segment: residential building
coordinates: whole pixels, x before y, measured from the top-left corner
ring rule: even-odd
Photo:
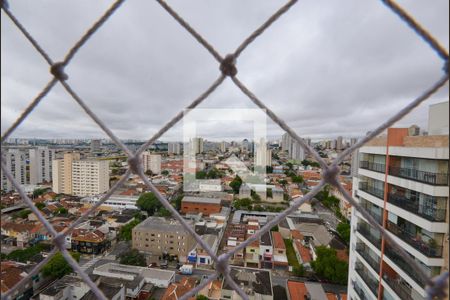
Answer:
[[[99,230],[94,230],[94,231],[86,229],[77,228],[72,231],[70,240],[71,244],[71,250],[85,254],[90,254],[97,255],[102,253],[109,248],[111,244],[107,237],[104,233]]]
[[[144,172],[149,170],[154,174],[160,174],[161,172],[161,163],[162,159],[160,154],[152,154],[149,152],[146,152],[142,153],[142,159],[144,168]]]
[[[224,141],[223,140],[220,144],[220,150],[223,154],[224,153],[227,151],[227,143]]]
[[[256,240],[246,246],[245,251],[245,265],[246,267],[250,267],[259,268],[260,266],[260,240]],[[247,226],[246,239],[247,239],[260,229],[258,221],[254,220],[249,220]]]
[[[260,255],[260,265],[263,269],[264,268],[272,269],[273,265],[272,263],[273,253],[272,236],[270,232],[265,232],[260,238],[259,243],[260,247],[259,251]]]
[[[139,197],[135,196],[119,195],[111,195],[106,201],[102,203],[101,207],[110,207],[114,209],[137,209],[139,208],[135,205]],[[101,195],[96,195],[92,196],[89,196],[81,199],[81,202],[87,204],[94,205],[101,200]]]
[[[193,289],[196,285],[197,278],[191,277],[183,276],[180,281],[181,282],[174,282],[170,284],[161,298],[161,300],[177,300],[180,298],[189,291]]]
[[[26,265],[11,261],[1,261],[1,272],[0,276],[1,284],[1,292],[2,296],[19,282],[25,278],[27,278],[26,282],[22,285],[12,294],[10,299],[29,299],[33,294],[33,288],[36,287],[35,280],[39,280],[39,274],[33,277],[29,276],[28,275],[30,271],[25,269],[30,269]]]
[[[334,289],[326,292],[323,285],[319,283],[311,282],[300,282],[292,280],[287,280],[287,286],[288,290],[287,292],[289,300],[302,300],[306,299],[321,300],[347,300],[347,293],[339,293]]]
[[[89,160],[76,160],[72,162],[72,194],[76,196],[85,196],[94,195],[98,194],[103,193],[109,190],[109,162],[106,160]]]
[[[92,139],[91,142],[90,148],[90,152],[93,154],[101,152],[101,140],[97,139]]]
[[[33,185],[45,182],[52,182],[52,162],[55,157],[55,150],[51,149],[47,147],[36,147],[38,148],[33,148],[29,150],[29,161],[30,183]]]
[[[185,261],[189,251],[195,246],[195,241],[191,234],[177,221],[173,219],[166,219],[162,217],[150,217],[133,228],[132,233],[132,247],[140,251],[150,253],[153,255],[161,255],[166,252],[170,255],[177,256],[180,261]],[[192,222],[186,221],[192,226]]]
[[[279,269],[287,269],[288,265],[288,262],[286,254],[286,248],[282,235],[279,233],[281,232],[273,231],[272,230],[273,251],[273,264],[274,268]]]
[[[25,152],[20,149],[13,149],[3,150],[2,148],[2,154],[5,164],[7,170],[9,170],[14,178],[19,184],[24,185],[28,183],[26,171],[26,156]],[[2,168],[1,173],[1,189],[7,192],[11,191],[15,189],[10,181],[6,177]]]
[[[262,138],[259,143],[255,145],[256,147],[255,162],[255,166],[260,166],[262,167],[271,166],[272,162],[272,151],[269,149],[267,149],[267,145],[266,140]]]
[[[288,152],[288,158],[299,162],[303,161],[305,158],[305,152],[303,148],[300,144],[299,142],[294,139],[287,133],[285,133],[282,137],[282,150]]]
[[[408,128],[389,128],[386,135],[374,139],[360,149],[360,159],[358,173],[359,177],[353,178],[353,194],[374,219],[387,230],[394,240],[420,265],[422,272],[430,278],[448,270],[448,248],[449,218],[448,205],[449,187],[448,166],[449,162],[448,123],[448,101],[430,106],[429,136],[410,136]],[[362,215],[353,209],[351,225],[352,229],[349,271],[349,295],[352,299],[364,294],[368,299],[424,299],[426,295],[424,278],[414,270],[406,260],[381,236],[379,231],[373,228]]]
[[[194,249],[189,253],[188,258],[188,262],[196,264],[198,267],[203,265],[208,266],[214,263],[213,259],[207,251],[205,251],[201,245],[197,243]],[[216,254],[218,249],[219,244],[219,240],[217,235],[209,234],[205,234],[201,236],[203,241],[207,244],[214,254]]]
[[[72,187],[72,163],[77,160],[80,160],[80,153],[76,152],[69,152],[64,154],[63,159],[59,159],[53,160],[52,165],[52,187],[54,192],[58,194],[60,193],[72,195],[73,194]]]
[[[230,275],[233,281],[239,286],[240,286],[247,295],[250,300],[254,300],[258,299],[263,300],[273,300],[274,298],[272,276],[271,271],[268,270],[230,266]],[[237,300],[241,298],[233,288],[229,284],[225,277],[222,284],[222,292],[221,299]]]
[[[203,138],[197,137],[196,138],[192,138],[192,139],[189,146],[191,147],[191,153],[194,154],[199,154],[204,152],[204,143]]]
[[[343,138],[342,136],[338,136],[336,142],[336,150],[339,150],[340,151],[344,149]]]
[[[182,198],[181,207],[181,212],[184,214],[197,213],[201,213],[206,216],[217,213],[221,212],[221,199],[217,198],[194,197],[190,196],[186,196]]]
[[[168,145],[168,154],[172,154],[179,155],[181,154],[181,143],[177,142],[169,142]]]

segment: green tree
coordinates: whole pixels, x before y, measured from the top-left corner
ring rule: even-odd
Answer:
[[[126,252],[120,256],[120,263],[122,264],[138,266],[147,266],[146,260],[143,254],[142,254],[137,250],[135,249],[129,250],[131,251]]]
[[[289,170],[293,170],[293,164],[291,162],[287,162],[285,165],[288,169]]]
[[[267,174],[273,173],[273,167],[271,166],[266,166],[266,173],[269,173]]]
[[[168,176],[169,175],[169,171],[168,170],[164,170],[160,173],[164,176]]]
[[[316,251],[317,257],[315,261],[311,262],[311,265],[317,275],[326,279],[334,283],[341,284],[346,284],[348,277],[348,263],[344,261],[338,260],[335,249],[324,247],[326,246],[317,246]]]
[[[298,267],[293,267],[293,274],[298,277],[303,277],[305,275],[305,271],[303,265],[300,264]]]
[[[336,230],[344,241],[348,244],[350,243],[350,232],[351,232],[350,228],[350,224],[345,222],[342,222],[338,224]]]
[[[198,295],[196,298],[196,300],[208,300],[209,298],[203,295]]]
[[[244,209],[248,210],[251,209],[252,204],[252,200],[249,198],[242,198],[244,199],[239,199],[235,200],[233,204],[236,209]]]
[[[66,260],[63,256],[61,252],[57,252],[50,260],[42,269],[42,274],[43,272],[44,277],[50,277],[54,279],[60,278],[72,272],[72,267],[68,264]],[[75,252],[70,252],[71,256],[78,262],[80,258],[80,254]]]
[[[208,174],[204,171],[197,171],[196,174],[196,178],[199,179],[206,179],[207,175]]]
[[[125,225],[120,228],[118,236],[119,240],[128,240],[128,241],[132,239],[132,229],[141,222],[140,219],[135,219],[129,223]]]
[[[271,231],[279,231],[279,229],[278,225],[276,225],[269,230]]]
[[[45,203],[41,202],[38,202],[34,205],[40,210],[41,210],[46,206]]]
[[[22,210],[13,214],[13,218],[20,218],[24,219],[28,217],[28,216],[31,212],[31,210],[27,209],[23,209],[25,210]]]
[[[304,181],[302,176],[298,175],[299,176],[295,175],[293,176],[291,176],[292,182],[295,183],[303,183]]]
[[[287,183],[287,180],[283,179],[282,179],[277,182],[283,186],[287,185],[288,181]]]
[[[255,203],[259,203],[261,202],[261,198],[259,194],[258,194],[252,190],[251,197]]]
[[[161,207],[156,213],[155,215],[162,217],[168,217],[172,215],[170,211],[164,207]]]
[[[46,193],[47,189],[43,188],[37,188],[39,189],[35,189],[33,192],[33,197],[37,197],[42,195]]]
[[[36,244],[36,245],[23,249],[19,249],[13,251],[7,255],[7,259],[20,262],[24,262],[28,261],[33,257],[43,251],[47,250],[47,248],[42,244]]]
[[[56,214],[67,214],[68,212],[68,210],[66,208],[62,207],[61,207],[56,210]]]
[[[231,181],[229,185],[233,190],[235,194],[238,194],[241,186],[242,184],[242,180],[237,174],[236,177]]]
[[[147,212],[149,216],[155,215],[153,214],[162,207],[162,205],[154,194],[150,192],[148,192],[143,194],[137,199],[136,205],[138,208]]]
[[[271,198],[273,197],[273,193],[271,188],[268,188],[266,191],[266,197]]]
[[[182,209],[181,208],[181,203],[184,196],[185,195],[181,194],[175,197],[175,198],[171,200],[171,202],[175,207],[178,210]]]
[[[148,176],[150,176],[150,177],[154,175],[152,171],[149,169],[146,171],[145,170],[145,174]]]

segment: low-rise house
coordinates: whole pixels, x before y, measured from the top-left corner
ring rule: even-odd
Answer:
[[[246,230],[247,224],[230,224],[225,233],[225,238],[227,242],[224,250],[227,252],[234,250],[236,246],[245,241],[246,235]],[[244,250],[242,249],[235,252],[231,259],[231,263],[235,265],[244,265]]]
[[[221,199],[216,198],[196,197],[189,196],[185,196],[182,200],[181,205],[181,211],[183,214],[194,213],[201,213],[206,216],[210,216],[211,214],[215,214],[221,212]]]
[[[214,262],[213,258],[210,255],[207,251],[205,251],[201,245],[197,243],[197,244],[193,250],[189,252],[188,258],[188,262],[196,264],[197,266],[208,265],[212,265]],[[210,234],[206,234],[202,236],[202,240],[207,244],[214,254],[216,254],[218,249],[219,243],[218,236]]]
[[[1,225],[1,234],[5,236],[11,237],[16,239],[16,246],[20,248],[25,248],[29,246],[34,237],[33,230],[36,225],[28,223],[22,223],[8,222]]]
[[[230,269],[230,276],[237,285],[240,286],[247,295],[250,300],[274,300],[273,285],[271,271],[262,269],[246,268],[231,266]],[[226,299],[237,300],[241,298],[233,288],[229,284],[228,282],[224,277],[222,285],[222,292],[221,299]]]
[[[259,242],[260,247],[259,251],[260,255],[260,265],[262,268],[266,268],[270,269],[273,268],[272,260],[273,256],[273,252],[272,237],[270,233],[271,232],[265,232],[260,238],[260,244]]]
[[[111,246],[111,242],[107,238],[107,237],[104,233],[97,229],[93,230],[77,228],[72,231],[70,243],[72,251],[76,251],[85,254],[93,254],[97,255],[102,253]]]
[[[8,261],[1,261],[1,273],[0,277],[1,285],[1,292],[2,296],[24,278],[26,278],[28,275],[19,264],[14,262]],[[27,299],[33,295],[33,284],[31,276],[24,286],[22,286],[13,293],[12,299]]]
[[[196,279],[192,277],[183,276],[180,281],[180,282],[175,283],[171,283],[161,298],[161,300],[177,300],[189,291],[193,289],[196,285]],[[195,297],[190,297],[189,300],[191,300],[195,299]]]
[[[273,249],[273,264],[274,268],[279,269],[287,269],[288,267],[288,262],[286,254],[286,247],[282,236],[279,232],[275,231],[272,231]]]

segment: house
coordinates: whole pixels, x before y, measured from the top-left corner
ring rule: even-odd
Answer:
[[[183,214],[194,213],[201,213],[206,216],[213,214],[219,213],[221,210],[221,199],[216,198],[196,197],[189,196],[185,196],[182,200],[181,205],[181,211]]]
[[[272,236],[269,232],[265,232],[260,238],[259,242],[260,246],[259,252],[261,261],[260,262],[260,266],[263,268],[272,269],[273,267],[272,261],[273,255]]]
[[[225,252],[229,252],[233,250],[236,246],[245,241],[246,237],[246,230],[247,224],[229,224],[229,225],[225,233],[225,238],[227,242],[225,248]],[[235,252],[231,259],[231,263],[235,265],[244,265],[244,250],[242,249]]]
[[[286,254],[286,247],[282,236],[279,232],[275,231],[272,231],[273,251],[273,267],[279,269],[287,269],[288,267],[288,262]]]
[[[333,293],[326,293],[322,285],[318,283],[306,282],[299,282],[291,280],[287,280],[288,294],[288,300],[301,300],[308,299],[319,300],[323,300],[334,299],[332,298],[328,298],[328,296],[337,296]]]
[[[178,299],[196,286],[196,278],[192,277],[183,276],[180,281],[181,282],[175,283],[171,283],[161,298],[161,300],[178,300]],[[195,299],[195,297],[194,297],[187,298],[191,300]]]
[[[24,224],[11,222],[9,222],[1,225],[1,234],[5,236],[11,237],[16,239],[16,246],[20,248],[24,248],[28,247],[30,242],[33,238],[33,234],[32,232],[36,225],[28,223]]]
[[[232,266],[230,268],[230,276],[235,283],[242,288],[250,300],[274,300],[272,277],[271,274],[271,270],[249,268],[245,268]],[[224,277],[222,284],[222,290],[221,299],[227,299],[236,300],[241,298],[229,284],[227,280]]]
[[[71,247],[72,251],[76,251],[85,254],[93,254],[97,255],[102,253],[111,246],[110,242],[107,238],[106,234],[97,229],[93,230],[78,228],[73,230],[71,237]]]
[[[28,274],[20,267],[17,263],[9,261],[1,261],[1,273],[0,277],[1,283],[1,292],[2,296],[24,278],[26,278]],[[13,299],[27,299],[33,295],[33,286],[31,282],[32,278],[28,278],[31,280],[24,285],[18,289],[16,291],[13,295]]]
[[[188,258],[188,262],[197,264],[197,266],[206,265],[211,265],[214,263],[213,259],[208,252],[205,251],[201,245],[197,243],[197,244],[193,250],[189,253]],[[212,249],[213,253],[216,254],[218,249],[219,243],[218,236],[210,234],[206,234],[202,236],[201,236],[203,241],[208,245],[210,249]]]

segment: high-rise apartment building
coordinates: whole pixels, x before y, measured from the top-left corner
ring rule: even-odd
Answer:
[[[178,155],[181,154],[181,143],[177,142],[169,142],[168,145],[168,154],[174,154]]]
[[[55,193],[60,193],[72,195],[73,194],[72,189],[72,163],[76,160],[80,160],[80,153],[76,152],[69,152],[64,154],[63,159],[57,159],[53,160],[52,165],[52,188]]]
[[[55,157],[55,150],[47,147],[36,147],[38,148],[33,148],[29,150],[29,164],[30,180],[30,184],[34,184],[33,185],[45,182],[49,182],[52,181],[52,162]]]
[[[343,142],[343,138],[342,136],[338,136],[336,142],[336,149],[339,150],[343,150],[344,146]]]
[[[72,194],[76,196],[87,196],[99,194],[106,192],[109,188],[109,162],[106,160],[92,160],[76,160],[72,162]]]
[[[91,153],[97,153],[101,151],[101,140],[97,139],[92,139],[91,142],[91,150],[90,148]]]
[[[271,166],[272,162],[272,151],[269,149],[267,149],[267,144],[265,140],[266,139],[262,139],[256,144],[255,142],[255,165],[258,166]]]
[[[20,149],[9,149],[7,150],[2,150],[2,155],[4,159],[7,170],[9,170],[16,181],[20,184],[28,184],[26,173],[26,156],[25,152]],[[15,189],[10,181],[6,177],[2,168],[1,173],[1,189],[8,192]]]
[[[145,152],[142,154],[142,158],[144,169],[144,171],[150,170],[153,174],[160,174],[161,172],[161,165],[162,159],[161,155],[157,154],[152,154],[149,152]]]
[[[203,138],[195,137],[197,138],[192,138],[190,145],[192,153],[193,154],[198,154],[204,152],[204,143]]]
[[[225,153],[227,149],[227,143],[224,141],[223,140],[220,144],[220,151],[223,153]]]
[[[287,151],[288,152],[288,156],[289,158],[299,162],[304,160],[305,158],[305,152],[302,146],[294,139],[287,133],[285,133],[284,135],[283,133],[281,145],[283,151]]]
[[[389,128],[386,135],[374,139],[359,150],[359,162],[358,177],[354,177],[353,194],[360,203],[389,233],[392,237],[421,267],[426,276],[433,277],[448,270],[449,232],[449,213],[448,209],[449,185],[448,169],[449,165],[448,102],[433,105],[430,109],[429,132],[434,134],[424,136],[408,134],[408,128]],[[426,282],[394,248],[353,208],[351,225],[352,231],[350,247],[349,282],[349,295],[351,299],[424,299]]]

